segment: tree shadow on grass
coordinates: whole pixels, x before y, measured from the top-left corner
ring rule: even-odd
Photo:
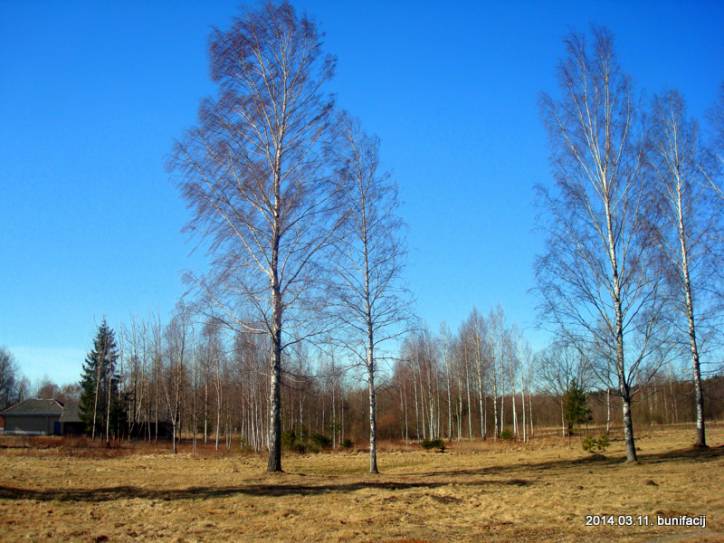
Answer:
[[[482,476],[504,474],[523,470],[537,472],[545,472],[551,470],[579,469],[583,466],[597,467],[618,466],[625,464],[625,456],[608,457],[598,455],[570,460],[557,460],[534,463],[520,463],[502,466],[492,466],[481,468],[475,468],[424,472],[417,476],[427,477]],[[724,446],[705,448],[688,448],[652,454],[639,454],[639,464],[646,465],[668,462],[685,461],[700,463],[712,461],[724,455]]]
[[[526,486],[533,482],[521,479],[509,480],[485,480],[467,481],[463,483],[446,481],[438,482],[393,482],[365,481],[341,484],[304,485],[279,483],[230,486],[189,487],[182,489],[152,489],[133,486],[123,486],[92,489],[29,489],[0,486],[0,500],[21,500],[87,502],[100,502],[134,498],[165,501],[207,499],[230,497],[240,495],[273,497],[293,495],[320,495],[330,493],[342,493],[368,489],[387,490],[391,491],[411,489],[432,489],[447,486],[451,484],[480,487],[505,485]]]
[[[579,469],[583,466],[598,467],[622,465],[624,457],[602,458],[589,457],[573,460],[558,460],[539,463],[524,463],[502,466],[405,474],[397,473],[394,477],[441,478],[435,481],[363,481],[335,484],[303,484],[272,483],[231,486],[219,486],[191,487],[180,489],[156,489],[133,486],[122,486],[92,489],[65,488],[57,489],[31,489],[0,486],[0,500],[21,500],[83,502],[100,502],[124,499],[143,499],[168,501],[222,498],[242,495],[274,497],[294,495],[306,496],[353,492],[366,489],[389,491],[416,489],[432,489],[453,485],[477,487],[514,486],[528,486],[536,483],[531,480],[514,478],[497,480],[481,479],[481,476],[498,475],[523,470],[536,471]],[[684,449],[654,454],[640,455],[640,464],[654,464],[666,462],[686,461],[700,463],[713,461],[724,455],[724,446],[705,449]]]

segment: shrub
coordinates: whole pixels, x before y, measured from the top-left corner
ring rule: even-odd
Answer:
[[[346,438],[341,442],[341,444],[342,448],[349,449],[351,449],[352,448],[354,444],[353,443],[350,439]]]
[[[427,450],[433,449],[437,449],[442,452],[445,450],[445,445],[443,439],[434,439],[432,440],[424,440],[420,443],[422,447]]]
[[[316,433],[311,436],[311,442],[315,445],[320,449],[325,449],[331,447],[332,442],[328,436],[321,434],[316,434]]]
[[[294,431],[290,430],[282,433],[282,448],[301,454],[312,453],[318,453],[321,449],[329,447],[332,441],[327,437],[321,434],[315,434],[303,438],[296,435]]]
[[[609,445],[609,439],[607,434],[604,434],[597,437],[589,436],[582,440],[582,447],[584,450],[593,454],[603,454]]]
[[[283,448],[288,449],[293,449],[296,441],[297,441],[295,432],[292,430],[282,432],[282,444]]]
[[[504,440],[510,440],[514,438],[513,433],[509,430],[505,429],[503,430],[502,430],[500,434],[500,438]]]

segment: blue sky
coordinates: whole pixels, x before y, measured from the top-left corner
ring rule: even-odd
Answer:
[[[204,257],[180,231],[189,216],[164,167],[173,140],[194,123],[200,99],[214,92],[208,76],[207,39],[212,26],[226,27],[240,4],[235,1],[195,2],[45,2],[0,0],[0,344],[12,349],[24,373],[34,380],[46,375],[61,383],[76,380],[98,323],[105,315],[113,327],[132,317],[167,316],[184,289],[180,276],[184,269],[203,269]],[[540,90],[555,92],[555,66],[563,54],[561,39],[571,29],[586,30],[592,22],[612,29],[622,66],[648,95],[673,87],[683,91],[693,115],[701,116],[714,102],[724,74],[724,2],[458,2],[328,2],[300,0],[294,4],[314,17],[326,34],[327,50],[338,57],[338,71],[332,87],[340,106],[349,110],[382,139],[382,158],[399,183],[410,251],[406,279],[416,295],[418,313],[435,330],[441,320],[455,328],[474,304],[484,311],[500,302],[511,319],[527,330],[534,344],[543,345],[545,335],[532,329],[535,323],[532,264],[542,240],[534,230],[533,184],[550,182],[546,140],[536,105]]]

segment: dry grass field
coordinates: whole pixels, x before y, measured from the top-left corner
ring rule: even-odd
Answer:
[[[388,447],[380,455],[381,476],[366,475],[367,455],[362,452],[285,455],[285,474],[264,475],[264,460],[258,456],[170,454],[144,450],[107,451],[61,447],[0,449],[0,541],[391,541],[400,542],[489,541],[724,541],[724,425],[710,429],[711,449],[701,452],[689,450],[692,429],[639,430],[640,464],[623,464],[623,443],[615,440],[603,458],[594,459],[582,451],[579,440],[544,439],[525,446],[511,443],[468,443],[454,446],[444,453]],[[585,526],[587,513],[646,516],[707,515],[707,528]]]

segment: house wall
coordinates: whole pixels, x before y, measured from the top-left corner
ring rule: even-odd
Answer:
[[[20,433],[35,434],[52,435],[54,432],[54,423],[60,419],[60,415],[18,415],[6,414],[5,433]]]
[[[62,435],[67,436],[82,436],[85,432],[85,424],[82,422],[63,422],[61,431]]]

